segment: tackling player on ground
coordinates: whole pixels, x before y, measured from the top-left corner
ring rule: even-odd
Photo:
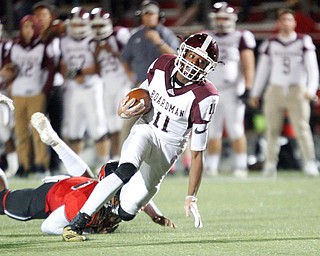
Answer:
[[[47,118],[41,113],[36,113],[32,115],[31,125],[39,132],[41,138],[44,143],[51,146],[59,156],[68,171],[68,175],[61,175],[43,178],[44,184],[35,189],[10,190],[4,173],[0,168],[0,215],[4,214],[14,219],[22,221],[26,221],[34,219],[45,219],[41,226],[42,232],[48,234],[62,234],[63,228],[77,213],[89,196],[98,182],[114,171],[118,165],[118,161],[109,162],[102,167],[99,173],[99,180],[84,176],[93,176],[87,164],[82,161],[58,136],[51,126]],[[86,232],[97,233],[108,233],[113,232],[121,221],[116,212],[119,200],[117,194],[113,200],[101,208],[93,217],[91,222],[86,225]],[[160,211],[152,201],[142,209],[151,217],[154,222],[160,225],[175,228],[175,224],[162,215]]]

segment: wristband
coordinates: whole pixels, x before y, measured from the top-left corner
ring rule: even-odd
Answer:
[[[197,198],[194,196],[189,196],[191,195],[187,196],[186,195],[186,200],[189,199],[191,199],[192,202],[197,202]]]

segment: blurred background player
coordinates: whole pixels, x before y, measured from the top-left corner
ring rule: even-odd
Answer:
[[[14,138],[14,117],[9,105],[7,104],[0,104],[0,143],[4,145],[4,153],[6,161],[5,167],[6,173],[8,177],[14,176],[18,169],[18,158],[17,156]],[[12,41],[4,39],[2,39],[2,34],[3,26],[0,20],[0,102],[7,102],[6,95],[9,95],[9,88],[3,89],[8,86],[17,75],[17,68],[15,65],[9,64],[4,65],[4,59],[12,45]],[[13,105],[10,107],[13,108]]]
[[[278,158],[280,147],[278,140],[282,130],[284,119],[284,115],[286,111],[293,127],[302,155],[304,161],[304,165],[303,169],[306,174],[312,176],[318,176],[319,172],[316,161],[315,151],[313,139],[309,122],[311,109],[310,108],[310,101],[316,99],[316,92],[318,88],[319,78],[319,74],[317,58],[314,45],[310,36],[305,34],[298,34],[295,32],[296,22],[293,11],[289,9],[281,9],[278,14],[277,25],[278,33],[273,37],[263,43],[260,48],[260,55],[256,75],[250,100],[250,104],[254,107],[258,107],[260,99],[263,93],[263,109],[266,119],[266,139],[267,143],[266,158],[263,169],[263,175],[267,177],[275,177],[277,173]]]
[[[214,30],[204,31],[214,38],[219,46],[219,59],[223,64],[217,66],[216,72],[212,72],[208,75],[208,79],[213,82],[219,91],[220,98],[215,115],[214,120],[209,127],[209,139],[206,160],[206,174],[213,176],[218,175],[219,165],[221,154],[223,133],[225,128],[233,150],[234,158],[234,166],[233,175],[240,178],[248,176],[247,161],[247,145],[244,126],[245,106],[245,101],[247,97],[253,81],[255,65],[254,50],[256,43],[253,34],[247,30],[236,30],[237,13],[235,9],[225,2],[218,2],[213,5],[213,10],[209,14],[210,24]]]
[[[15,132],[17,143],[17,150],[19,162],[19,169],[16,175],[23,176],[27,176],[30,172],[43,173],[48,170],[49,160],[47,152],[47,146],[42,143],[37,133],[32,129],[32,144],[30,138],[29,121],[33,113],[45,110],[46,102],[46,95],[51,91],[54,72],[54,68],[53,60],[46,54],[46,46],[41,40],[39,35],[40,31],[40,27],[38,19],[31,15],[27,15],[20,21],[20,32],[18,37],[14,42],[6,59],[6,62],[11,63],[17,66],[19,71],[17,77],[13,80],[11,92],[15,107]],[[46,80],[42,78],[43,72],[47,72]],[[31,157],[33,153],[34,157]]]
[[[94,55],[96,43],[93,40],[93,35],[90,20],[90,14],[80,7],[74,7],[71,11],[71,15],[67,25],[67,35],[61,38],[62,59],[61,64],[62,72],[66,80],[66,88],[64,102],[64,117],[63,134],[70,146],[76,153],[80,153],[83,148],[83,141],[86,135],[93,139],[95,143],[97,160],[95,159],[96,166],[100,166],[109,159],[108,152],[107,134],[108,132],[103,103],[103,81],[97,73],[97,67]]]
[[[55,7],[47,2],[41,1],[33,5],[33,14],[38,18],[40,25],[40,35],[42,42],[46,43],[47,49],[47,54],[53,58],[55,66],[54,71],[54,77],[52,89],[50,91],[47,95],[46,110],[50,121],[54,130],[61,136],[62,125],[63,115],[63,106],[64,80],[62,74],[58,72],[61,55],[60,38],[64,32],[63,29],[59,30],[60,23],[55,19],[56,14],[55,11]],[[50,160],[49,167],[52,172],[56,172],[59,170],[60,162],[59,158],[55,152],[50,148]]]
[[[91,12],[91,24],[96,42],[95,56],[98,67],[99,73],[102,78],[104,83],[103,98],[104,109],[108,127],[108,136],[110,139],[109,143],[110,151],[109,155],[111,159],[119,159],[120,151],[120,132],[124,121],[118,117],[117,112],[118,103],[128,92],[132,86],[132,83],[128,77],[120,60],[120,55],[123,48],[129,39],[130,33],[128,29],[123,27],[113,27],[112,21],[109,13],[108,13],[101,8],[94,8]]]
[[[45,219],[41,226],[42,232],[48,234],[62,234],[63,227],[68,224],[69,220],[73,218],[90,194],[99,181],[82,175],[92,173],[89,168],[59,137],[52,128],[47,118],[41,113],[35,113],[32,117],[31,122],[33,126],[39,133],[44,143],[51,146],[58,153],[69,174],[43,178],[44,183],[37,188],[31,189],[10,190],[4,173],[0,171],[0,215],[5,214],[14,219],[22,221],[28,221],[34,219]],[[108,203],[93,217],[93,221],[88,224],[86,228],[86,232],[95,233],[111,233],[117,228],[121,220],[116,213],[116,208],[119,201],[116,197],[112,201]],[[175,224],[161,214],[158,208],[152,203],[144,207],[146,212],[154,222],[160,225],[175,228]],[[118,162],[114,161],[106,164],[102,167],[99,176],[99,180],[110,174],[116,169]]]
[[[136,14],[140,21],[141,25],[132,31],[132,35],[124,49],[121,56],[125,69],[132,82],[134,87],[139,86],[146,78],[147,71],[152,62],[154,61],[163,54],[175,54],[179,46],[180,42],[174,32],[162,24],[163,14],[160,10],[158,3],[154,1],[147,0],[142,2],[139,9]],[[121,141],[123,142],[129,134],[130,130],[137,118],[132,118],[132,120],[124,120],[124,126],[121,133]]]

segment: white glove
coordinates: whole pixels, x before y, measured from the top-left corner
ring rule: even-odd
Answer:
[[[13,101],[9,98],[2,94],[0,94],[0,103],[6,103],[10,109],[10,110],[14,110],[14,108]]]
[[[189,217],[191,212],[192,216],[193,214],[194,220],[194,224],[196,228],[202,228],[203,226],[201,219],[201,218],[196,202],[197,202],[197,198],[194,196],[187,196],[185,200],[185,212],[187,217]]]
[[[128,95],[126,98],[121,101],[118,110],[118,114],[121,118],[125,119],[129,119],[135,116],[142,115],[145,109],[144,101],[141,101],[136,105],[132,107],[132,106],[135,102],[135,99],[131,98],[133,99],[127,100],[129,99]]]

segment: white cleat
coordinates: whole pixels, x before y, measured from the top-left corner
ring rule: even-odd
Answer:
[[[219,173],[217,169],[206,169],[205,171],[205,175],[208,177],[215,177],[219,176]]]
[[[36,129],[39,134],[42,141],[44,143],[50,146],[55,146],[59,143],[60,139],[56,132],[53,129],[49,121],[43,113],[37,112],[33,114],[31,118],[31,122],[32,126]]]
[[[262,173],[263,178],[264,177],[271,178],[276,178],[277,176],[277,169],[275,165],[273,164],[266,163],[264,166]]]
[[[248,176],[248,170],[246,169],[235,169],[233,173],[233,175],[235,178],[242,179],[246,179]]]
[[[319,176],[319,171],[317,165],[318,164],[314,161],[307,161],[303,169],[304,173],[310,176],[315,177]]]

